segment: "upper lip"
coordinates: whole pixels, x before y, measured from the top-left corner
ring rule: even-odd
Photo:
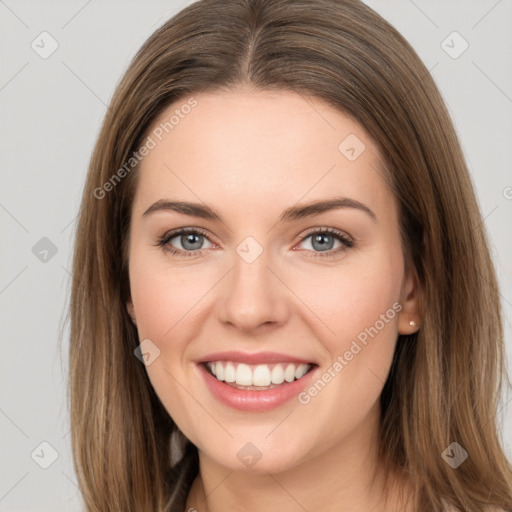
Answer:
[[[224,360],[255,365],[256,364],[276,363],[283,362],[292,362],[302,364],[313,363],[309,360],[300,358],[286,354],[273,352],[246,353],[238,351],[223,351],[209,354],[195,361],[198,363],[203,363]]]

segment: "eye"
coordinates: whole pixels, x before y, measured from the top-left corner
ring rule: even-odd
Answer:
[[[203,251],[199,250],[204,242],[204,239],[208,240],[205,232],[198,228],[183,228],[167,233],[159,239],[157,245],[174,255],[183,256],[193,256],[202,255]],[[174,247],[170,242],[175,239],[177,239],[177,243],[181,245],[183,249]]]
[[[353,240],[347,235],[341,231],[331,228],[318,228],[313,231],[301,236],[301,243],[310,238],[312,239],[310,244],[313,249],[313,257],[325,257],[334,255],[354,246],[355,244]],[[335,241],[339,242],[340,246],[334,250],[333,247]]]
[[[165,234],[160,238],[157,243],[163,250],[179,257],[184,256],[202,256],[205,252],[202,247],[205,239],[209,241],[206,232],[198,228],[181,228]],[[318,228],[313,231],[301,236],[301,244],[311,237],[311,244],[312,249],[307,249],[313,252],[313,257],[325,257],[332,256],[354,246],[355,244],[352,238],[343,232],[332,228]],[[174,239],[178,239],[176,243],[180,244],[182,248],[176,247],[171,243]],[[333,245],[337,241],[341,244],[337,248],[333,249]]]

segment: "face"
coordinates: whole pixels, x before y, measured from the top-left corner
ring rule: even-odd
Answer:
[[[381,154],[364,129],[356,122],[317,99],[302,97],[292,92],[271,93],[239,91],[195,95],[196,107],[185,110],[168,134],[160,128],[187,100],[172,105],[156,119],[149,133],[155,143],[141,163],[132,211],[129,251],[130,300],[127,306],[147,355],[146,370],[158,397],[184,434],[198,447],[201,456],[215,464],[234,469],[277,472],[291,468],[328,453],[336,453],[370,437],[378,417],[378,399],[389,371],[398,334],[412,333],[411,320],[417,320],[416,279],[405,274],[396,201],[382,176]],[[178,202],[198,205],[178,207]]]

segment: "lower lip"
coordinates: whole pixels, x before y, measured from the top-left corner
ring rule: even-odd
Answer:
[[[216,399],[224,404],[241,411],[261,412],[277,408],[298,395],[311,381],[313,375],[319,367],[315,367],[307,373],[301,378],[290,383],[285,383],[271,389],[262,391],[250,390],[243,390],[234,388],[219,380],[209,373],[204,364],[199,364],[198,366],[207,386]]]

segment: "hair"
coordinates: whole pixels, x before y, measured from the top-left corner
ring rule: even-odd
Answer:
[[[409,43],[389,23],[359,0],[202,0],[187,6],[155,31],[138,51],[117,87],[107,111],[89,165],[79,214],[72,271],[69,388],[73,459],[87,512],[128,511],[183,511],[190,487],[199,470],[198,449],[183,435],[158,398],[141,363],[133,354],[141,341],[125,307],[130,295],[128,268],[128,242],[131,208],[137,183],[137,165],[107,190],[106,184],[140,146],[157,115],[172,104],[203,92],[229,92],[241,88],[257,91],[289,91],[318,99],[360,123],[380,148],[383,168],[398,203],[404,255],[417,274],[420,292],[421,328],[413,335],[399,335],[390,372],[380,398],[379,460],[383,468],[396,468],[413,481],[418,512],[439,511],[447,504],[460,511],[484,511],[490,506],[512,510],[512,469],[501,447],[496,421],[503,381],[507,377],[499,292],[486,234],[465,160],[449,115],[433,79]],[[455,440],[468,452],[468,459],[454,471],[440,454]]]

